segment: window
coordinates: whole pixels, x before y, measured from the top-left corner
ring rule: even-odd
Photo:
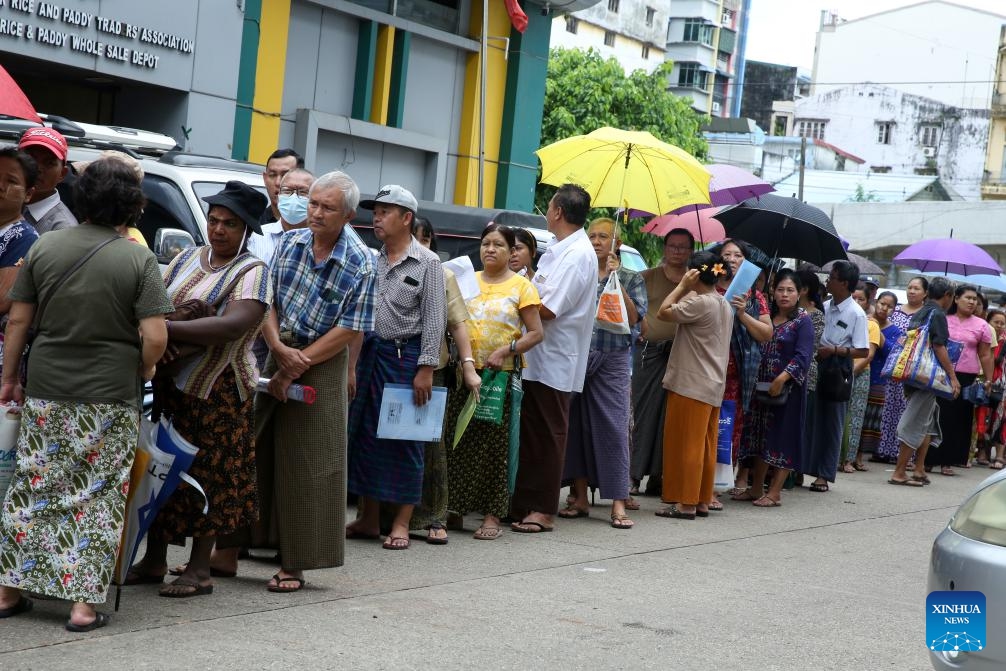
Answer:
[[[826,121],[799,121],[798,126],[798,136],[814,139],[825,139],[825,133]]]
[[[651,27],[653,25],[655,14],[655,9],[651,7],[646,7],[646,17],[645,21],[647,27]]]
[[[891,144],[891,140],[894,123],[892,122],[877,122],[877,143],[887,145]]]
[[[707,85],[707,73],[703,71],[697,63],[683,63],[680,67],[678,85],[684,87],[689,87],[701,89],[705,89]]]
[[[882,174],[891,172],[892,168],[891,166],[870,166],[870,172]]]
[[[724,9],[722,14],[721,21],[721,25],[728,27],[732,27],[735,15],[735,11],[728,9]]]
[[[608,10],[614,13],[618,13],[619,9],[619,4],[620,0],[608,0]]]
[[[686,19],[684,29],[684,36],[683,40],[686,42],[699,42],[711,46],[713,37],[713,27],[707,24],[701,19]]]
[[[922,125],[919,130],[920,132],[920,144],[926,147],[935,147],[939,145],[939,135],[940,127],[937,125]]]
[[[646,44],[645,44],[643,45],[642,46],[642,50],[641,55],[644,60],[648,60],[650,52],[650,46]]]
[[[566,27],[566,31],[573,34],[577,34],[579,20],[575,17],[571,15],[567,15],[565,18]]]
[[[615,40],[616,36],[615,32],[611,31],[605,31],[604,42],[605,46],[611,47],[615,47]]]

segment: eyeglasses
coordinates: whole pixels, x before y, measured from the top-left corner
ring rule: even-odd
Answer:
[[[681,253],[686,252],[690,252],[692,248],[688,246],[666,245],[665,249],[675,252]]]
[[[280,195],[296,195],[302,197],[308,197],[309,193],[309,187],[297,188],[282,187],[278,190]]]

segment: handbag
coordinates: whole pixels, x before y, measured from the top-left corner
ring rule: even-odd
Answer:
[[[939,397],[953,398],[953,389],[949,377],[937,358],[930,342],[929,329],[932,316],[932,311],[920,327],[908,330],[893,346],[884,365],[882,376],[896,382],[900,382],[907,386],[930,390]],[[951,364],[956,364],[963,351],[963,344],[949,339],[945,347]]]
[[[983,406],[988,404],[989,400],[989,396],[985,389],[984,382],[977,380],[965,388],[961,391],[961,396],[964,400],[977,406]]]
[[[69,267],[59,276],[51,289],[40,302],[34,316],[32,323],[27,332],[25,348],[20,360],[19,371],[19,376],[22,387],[27,387],[27,370],[29,357],[33,343],[38,333],[47,305],[52,297],[71,276],[99,251],[109,244],[123,238],[116,236],[105,240],[96,245]]]
[[[485,368],[482,374],[482,383],[479,393],[479,399],[475,407],[472,418],[483,421],[488,421],[498,425],[502,425],[504,403],[506,395],[506,387],[510,379],[510,374],[506,371]]]
[[[853,382],[853,368],[851,359],[832,355],[818,362],[818,378],[817,393],[823,400],[833,402],[846,402],[851,398]]]
[[[627,334],[631,332],[628,321],[626,305],[617,272],[611,272],[599,299],[595,319],[595,324],[599,329],[618,334]]]
[[[243,269],[237,274],[212,303],[199,299],[191,299],[184,301],[176,306],[174,311],[165,315],[166,321],[191,321],[216,315],[221,306],[246,273],[259,266],[266,266],[264,262],[256,261]],[[179,353],[170,363],[159,365],[157,373],[173,377],[207,353],[207,346],[191,343],[179,343],[178,347]]]
[[[783,386],[781,393],[776,396],[770,395],[770,389],[773,383],[771,382],[757,382],[755,386],[755,399],[764,406],[782,406],[787,404],[792,385],[792,381],[787,381]]]
[[[2,501],[12,479],[17,463],[17,441],[20,427],[21,413],[18,407],[7,407],[0,416],[0,501]]]
[[[714,487],[724,490],[728,489],[734,485],[735,479],[732,457],[732,442],[737,406],[737,402],[733,400],[723,400],[719,410],[719,415],[717,441],[717,455],[714,473]]]

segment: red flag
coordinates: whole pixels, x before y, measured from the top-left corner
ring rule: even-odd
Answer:
[[[519,33],[524,33],[528,25],[528,17],[518,3],[518,0],[504,0],[506,8],[513,26]]]

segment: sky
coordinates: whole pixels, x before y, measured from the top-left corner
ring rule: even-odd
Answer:
[[[827,10],[846,20],[850,20],[917,3],[910,0],[752,0],[746,56],[748,59],[805,68],[809,73],[812,67],[816,34],[820,24],[821,10]],[[954,0],[957,4],[1002,14],[1006,14],[1006,0]]]

